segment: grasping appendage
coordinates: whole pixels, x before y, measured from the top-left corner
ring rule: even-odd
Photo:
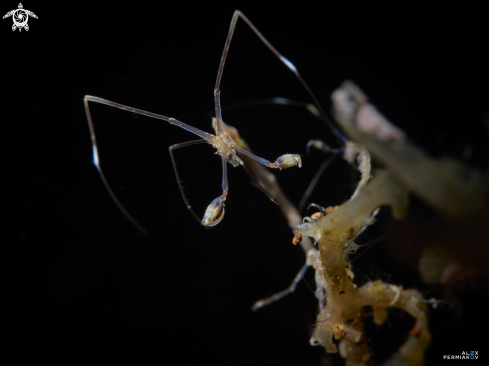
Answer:
[[[255,100],[237,103],[226,108],[232,108],[257,105],[266,105],[271,104],[297,107],[305,109],[315,117],[332,129],[338,141],[340,148],[333,148],[321,140],[313,139],[308,142],[307,147],[307,154],[310,154],[311,147],[331,155],[328,159],[324,161],[311,181],[298,206],[299,213],[303,210],[309,197],[325,171],[334,160],[340,155],[361,174],[361,178],[354,193],[352,195],[352,199],[357,196],[361,188],[365,186],[370,178],[371,164],[371,159],[368,150],[363,146],[348,140],[334,125],[321,107],[314,104],[290,99],[282,97],[276,97],[274,98]],[[314,101],[317,101],[311,90],[307,88]]]

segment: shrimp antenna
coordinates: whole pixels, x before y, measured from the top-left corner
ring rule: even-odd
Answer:
[[[348,140],[335,126],[325,112],[315,95],[300,74],[294,64],[278,52],[251,22],[241,11],[236,10],[232,19],[229,32],[226,41],[218,72],[215,89],[218,92],[220,84],[223,70],[228,51],[230,44],[238,18],[241,17],[245,22],[262,42],[279,60],[293,72],[307,91],[316,105],[322,117],[321,118],[334,133],[340,145],[344,146]],[[221,119],[220,113],[221,115],[220,105],[216,104],[216,119]]]

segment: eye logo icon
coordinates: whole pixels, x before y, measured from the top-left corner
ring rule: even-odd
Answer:
[[[4,19],[8,17],[12,16],[13,20],[12,30],[14,31],[18,28],[20,33],[23,27],[27,32],[29,29],[29,27],[27,23],[30,16],[37,19],[39,17],[32,12],[23,8],[23,4],[19,3],[18,8],[11,11],[4,15],[3,18]]]

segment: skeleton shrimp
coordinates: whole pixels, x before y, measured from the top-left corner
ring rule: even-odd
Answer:
[[[236,10],[232,19],[219,66],[214,92],[215,114],[212,124],[215,136],[176,119],[131,107],[97,97],[88,95],[84,96],[84,105],[90,131],[93,151],[93,161],[109,194],[122,213],[143,233],[147,234],[146,230],[122,205],[111,188],[101,168],[96,137],[88,101],[106,105],[130,112],[162,120],[186,130],[200,137],[202,139],[171,145],[169,149],[176,178],[182,198],[186,206],[199,223],[206,227],[212,227],[220,223],[224,216],[225,210],[225,202],[229,189],[227,174],[227,162],[234,167],[241,165],[251,174],[241,157],[246,156],[269,168],[276,169],[285,169],[296,165],[300,168],[302,164],[300,154],[285,154],[281,156],[273,163],[239,147],[230,135],[224,131],[221,111],[220,86],[225,63],[238,18],[242,19],[271,52],[295,74],[313,97],[315,98],[291,62],[281,55],[264,37],[244,14]],[[208,205],[202,220],[195,214],[185,195],[179,177],[172,150],[201,143],[207,143],[217,150],[217,154],[221,156],[222,164],[222,193]],[[258,184],[263,192],[274,202],[273,198]]]

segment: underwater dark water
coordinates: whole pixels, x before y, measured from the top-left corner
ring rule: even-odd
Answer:
[[[169,145],[195,139],[187,132],[161,122],[103,106],[91,105],[104,172],[122,203],[151,234],[145,238],[112,203],[93,165],[89,132],[83,107],[85,93],[179,119],[210,133],[215,78],[234,6],[179,9],[169,4],[128,4],[116,2],[84,3],[83,7],[23,4],[40,18],[29,20],[30,31],[11,32],[11,19],[2,22],[2,41],[10,52],[3,70],[9,81],[3,84],[6,106],[16,117],[6,119],[7,125],[21,128],[7,137],[16,139],[14,159],[15,205],[19,212],[13,246],[8,240],[7,289],[10,348],[23,359],[79,360],[117,360],[132,356],[185,365],[206,361],[215,364],[320,364],[320,352],[307,344],[315,319],[316,301],[307,284],[301,281],[296,294],[253,314],[250,309],[254,301],[287,287],[305,260],[299,248],[290,244],[292,235],[278,209],[251,182],[243,169],[229,169],[230,190],[223,222],[212,230],[204,230],[186,210],[179,193],[168,152]],[[488,147],[487,67],[483,62],[482,28],[475,17],[464,27],[457,19],[465,19],[464,13],[444,15],[429,9],[385,13],[372,9],[331,9],[326,13],[316,9],[278,8],[269,10],[249,5],[240,8],[278,50],[292,61],[328,112],[330,108],[329,94],[346,79],[353,79],[369,96],[373,104],[433,156],[463,159],[472,166],[487,167]],[[308,96],[291,73],[240,22],[231,47],[222,82],[223,119],[236,127],[257,154],[272,160],[285,153],[303,154],[303,168],[275,172],[285,193],[297,204],[323,158],[318,152],[306,157],[306,141],[318,137],[337,147],[333,134],[307,113],[298,109],[275,106],[245,107],[226,110],[228,104],[277,96],[309,101]],[[482,297],[481,282],[475,281],[454,290],[432,315],[432,345],[426,354],[429,365],[439,361],[444,354],[452,354],[483,349],[484,344],[475,334],[484,320],[487,297]],[[221,163],[210,147],[201,145],[176,152],[177,165],[189,200],[200,216],[220,191]],[[423,284],[414,268],[395,262],[381,243],[354,263],[359,281],[381,278],[441,297],[443,291]],[[355,183],[345,163],[337,160],[309,201],[328,206],[346,201]],[[389,355],[389,344],[395,346],[391,330],[410,323],[402,313],[382,330],[369,329],[380,359]],[[387,212],[369,235],[374,237],[391,224]],[[460,243],[477,248],[481,243]],[[306,278],[312,287],[312,272]]]

